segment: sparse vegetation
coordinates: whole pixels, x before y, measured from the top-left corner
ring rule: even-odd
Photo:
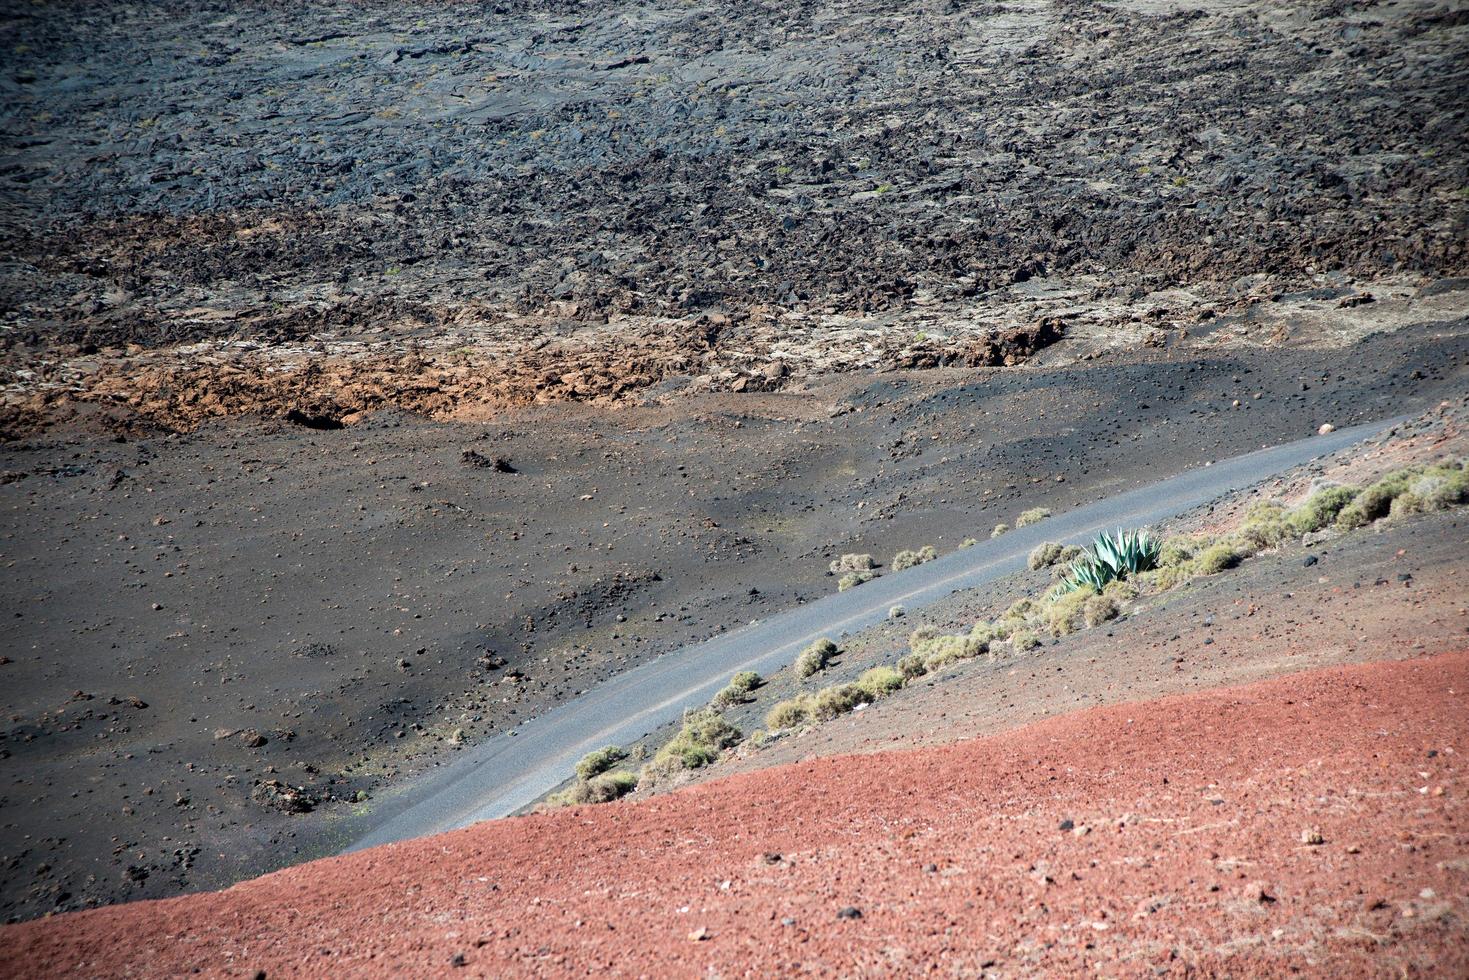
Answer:
[[[871,554],[848,553],[833,561],[829,565],[830,574],[838,575],[849,572],[867,571],[877,568],[876,564]]]
[[[610,745],[586,754],[577,764],[575,768],[576,776],[585,781],[608,771],[626,758],[628,754],[621,746]]]
[[[714,696],[710,705],[719,710],[751,700],[750,694],[760,687],[763,681],[759,674],[753,671],[745,671],[735,674],[728,685]]]
[[[972,547],[979,543],[976,538],[970,537],[966,537],[961,542],[959,546],[960,549],[964,549]]]
[[[814,642],[809,646],[797,657],[794,666],[797,676],[804,679],[813,675],[825,668],[831,659],[838,651],[838,647],[829,639],[823,638]]]
[[[990,536],[992,539],[997,538],[1008,532],[1011,527],[1007,524],[1002,522],[995,525]]]
[[[1032,550],[1028,558],[1028,567],[1032,570],[1038,570],[1055,565],[1060,559],[1064,549],[1062,544],[1054,542],[1044,542]]]
[[[580,778],[571,787],[547,797],[546,806],[550,808],[572,805],[601,804],[618,799],[636,788],[640,778],[635,774],[626,770],[599,774],[588,778]]]
[[[1330,525],[1344,508],[1361,493],[1356,487],[1332,486],[1317,490],[1287,516],[1287,522],[1292,531],[1298,534],[1315,532]]]
[[[766,727],[774,731],[794,728],[806,722],[810,717],[806,696],[802,695],[792,699],[783,700],[772,707],[765,716]]]
[[[906,677],[899,669],[887,666],[876,666],[864,672],[856,681],[856,686],[864,693],[875,700],[901,689],[906,682]]]
[[[847,572],[838,581],[838,591],[846,591],[872,580],[875,576],[875,572],[863,570]]]
[[[892,560],[890,566],[893,571],[901,571],[935,559],[937,555],[936,549],[932,546],[926,546],[916,551],[910,550],[903,550],[897,553]]]
[[[901,605],[894,605],[888,610],[887,618],[891,620],[901,618],[906,614],[905,608]]]
[[[1025,652],[1040,646],[1040,640],[1035,634],[1027,630],[1016,630],[1009,638],[1012,648],[1017,652]]]
[[[1043,507],[1034,507],[1023,512],[1016,518],[1015,527],[1020,528],[1030,526],[1038,523],[1052,516],[1052,512],[1048,509]]]
[[[915,629],[909,637],[910,650],[893,665],[869,668],[853,683],[840,684],[780,702],[766,714],[768,728],[777,731],[834,718],[902,688],[913,679],[988,653],[990,657],[1024,653],[1041,646],[1038,630],[1058,636],[1108,623],[1143,592],[1161,592],[1199,576],[1218,574],[1255,553],[1293,536],[1335,526],[1358,526],[1357,521],[1440,509],[1469,501],[1469,473],[1460,462],[1429,467],[1409,467],[1385,476],[1363,492],[1351,487],[1322,487],[1293,509],[1268,500],[1251,505],[1238,529],[1216,537],[1172,536],[1159,542],[1143,529],[1100,536],[1089,550],[1049,542],[1034,549],[1028,561],[1033,570],[1064,563],[1065,579],[1041,598],[1023,597],[1015,601],[995,623],[977,622],[969,633],[945,634],[930,625]],[[798,673],[803,677],[820,671],[837,647],[825,639],[798,657]],[[906,567],[908,551],[894,558],[894,567]]]
[[[717,712],[709,708],[686,713],[681,730],[655,754],[653,758],[643,769],[643,776],[653,783],[660,777],[682,770],[696,769],[710,764],[718,759],[720,752],[738,743],[743,736]]]

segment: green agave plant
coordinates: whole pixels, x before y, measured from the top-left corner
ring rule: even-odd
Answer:
[[[1156,567],[1161,545],[1146,529],[1119,530],[1113,534],[1103,534],[1074,561],[1069,572],[1060,585],[1062,592],[1071,592],[1086,586],[1099,592],[1111,581],[1125,579],[1136,574]]]

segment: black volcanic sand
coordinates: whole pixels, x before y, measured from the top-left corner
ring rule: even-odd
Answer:
[[[437,424],[386,412],[352,428],[324,432],[280,421],[236,420],[177,435],[123,441],[79,431],[0,449],[0,557],[9,627],[3,646],[5,912],[11,917],[207,887],[331,850],[349,838],[357,810],[465,742],[507,729],[628,665],[835,588],[825,569],[830,556],[856,548],[879,556],[930,542],[945,551],[1036,504],[1060,510],[1202,463],[1338,426],[1426,408],[1464,392],[1469,336],[1457,330],[1410,329],[1365,340],[1350,355],[1252,348],[1197,362],[1159,351],[1065,367],[840,375],[805,393],[710,395],[667,408],[601,412],[569,405],[526,410],[489,424]]]
[[[433,330],[462,306],[526,312],[564,301],[583,319],[617,312],[667,315],[756,304],[860,312],[969,298],[1032,276],[1103,273],[1118,292],[1273,273],[1302,283],[1318,269],[1365,279],[1398,271],[1447,276],[1465,270],[1469,29],[1464,12],[1445,2],[1279,5],[1263,1],[1006,4],[944,0],[919,6],[865,0],[675,7],[588,2],[454,4],[175,3],[9,5],[0,22],[1,139],[0,293],[5,345],[164,343],[218,334],[283,339],[374,329]],[[205,306],[227,317],[182,316]]]

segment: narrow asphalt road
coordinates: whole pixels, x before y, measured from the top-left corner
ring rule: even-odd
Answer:
[[[472,748],[449,765],[383,802],[369,818],[373,827],[348,849],[355,850],[457,828],[482,820],[509,815],[563,782],[583,754],[608,744],[626,744],[681,716],[685,708],[706,704],[737,670],[754,670],[765,675],[789,664],[803,648],[822,636],[835,639],[881,621],[894,604],[916,609],[961,589],[979,585],[1022,569],[1032,548],[1043,541],[1082,543],[1104,530],[1154,524],[1391,427],[1404,419],[1395,418],[1265,449],[1201,468],[1073,510],[899,573],[889,573],[855,589],[831,595],[661,657],[620,674],[578,698]]]

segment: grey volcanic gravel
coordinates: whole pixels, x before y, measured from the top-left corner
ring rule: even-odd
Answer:
[[[918,7],[874,0],[676,7],[605,2],[396,4],[172,3],[10,5],[0,23],[3,116],[0,304],[13,326],[4,340],[160,343],[243,331],[275,339],[384,324],[406,332],[440,329],[466,306],[528,311],[564,302],[577,318],[773,305],[859,312],[966,299],[1038,275],[1100,273],[1116,292],[1268,273],[1303,283],[1311,270],[1343,270],[1360,278],[1404,270],[1440,275],[1464,270],[1469,30],[1452,3],[1281,6],[1270,2],[993,3],[941,0]],[[180,316],[201,307],[225,316]]]

